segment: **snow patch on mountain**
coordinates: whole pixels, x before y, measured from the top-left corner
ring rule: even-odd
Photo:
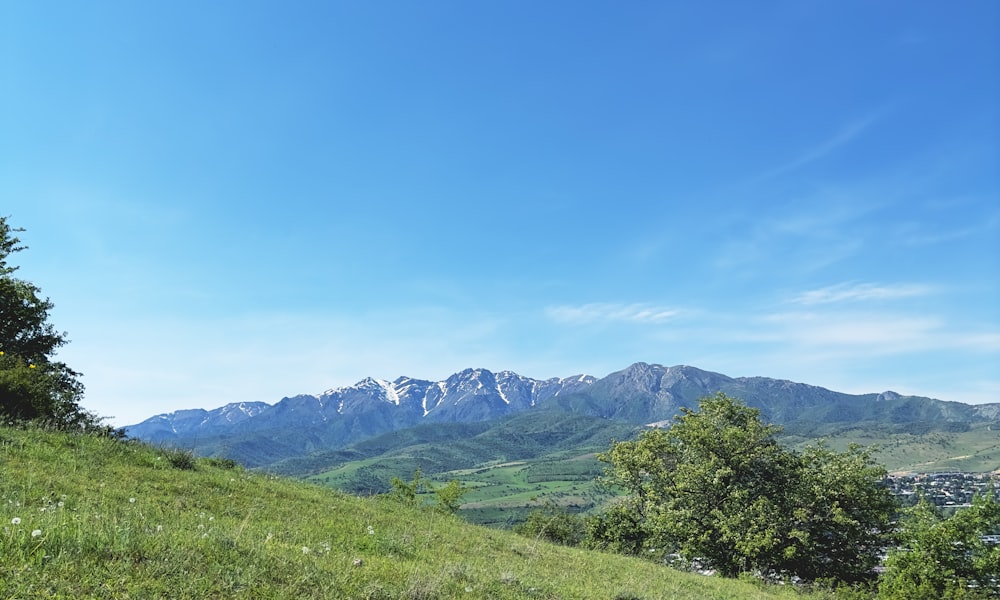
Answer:
[[[509,371],[492,372],[482,368],[470,368],[454,374],[444,380],[435,382],[404,377],[391,381],[369,377],[349,386],[330,388],[320,394],[303,394],[284,398],[273,405],[260,402],[236,402],[210,411],[195,409],[159,415],[127,428],[129,435],[153,441],[175,439],[180,437],[218,435],[237,427],[242,431],[275,427],[309,427],[346,418],[370,418],[364,415],[382,414],[381,418],[402,426],[411,426],[422,420],[450,422],[489,419],[534,407],[552,397],[581,390],[595,382],[596,378],[585,375],[537,380]]]

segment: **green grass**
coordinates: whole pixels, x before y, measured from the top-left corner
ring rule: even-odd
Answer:
[[[531,511],[546,505],[556,505],[575,512],[589,512],[606,504],[614,495],[599,487],[595,480],[603,472],[604,464],[597,460],[594,452],[583,455],[553,455],[540,458],[482,465],[475,468],[438,472],[425,476],[432,486],[443,485],[452,480],[458,480],[467,491],[461,500],[463,506],[460,515],[469,522],[491,526],[510,527],[525,520]],[[408,481],[421,463],[407,455],[394,455],[398,462],[382,457],[350,462],[307,478],[312,482],[338,489],[356,490],[364,494],[391,490],[389,483],[394,476]]]
[[[442,473],[434,476],[437,481],[459,480],[468,491],[462,499],[463,505],[459,515],[471,522],[486,525],[507,527],[525,520],[530,512],[544,506],[559,506],[573,512],[587,513],[603,506],[614,496],[598,486],[595,479],[603,470],[604,464],[599,462],[593,454],[560,458],[548,458],[485,466],[481,468]]]
[[[35,430],[0,429],[0,598],[478,598],[798,598],[794,590],[682,573],[642,560],[555,546],[507,532],[470,525],[453,516],[405,505],[389,497],[355,498],[317,485],[247,471],[221,461],[197,460],[138,444]]]

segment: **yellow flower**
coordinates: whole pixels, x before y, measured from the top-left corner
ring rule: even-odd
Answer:
[[[32,369],[36,368],[36,365],[32,364],[31,365],[30,363],[29,368]]]

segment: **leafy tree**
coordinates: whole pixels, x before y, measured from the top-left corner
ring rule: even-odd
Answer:
[[[394,495],[406,504],[417,505],[417,495],[426,491],[433,492],[437,500],[436,509],[447,513],[454,513],[459,510],[461,498],[469,491],[464,488],[458,480],[453,480],[444,486],[439,488],[432,487],[429,481],[423,477],[422,471],[419,467],[415,470],[413,478],[409,483],[397,477],[391,480]]]
[[[584,545],[589,548],[631,555],[640,555],[646,544],[652,537],[648,531],[642,503],[634,497],[623,499],[614,503],[603,513],[591,517],[586,521],[587,531]]]
[[[567,546],[579,546],[586,536],[586,525],[582,518],[563,509],[548,501],[543,508],[536,509],[530,512],[526,520],[515,527],[514,531],[519,534],[540,539]]]
[[[119,432],[100,424],[101,419],[78,406],[84,389],[78,378],[81,375],[53,357],[58,349],[67,343],[66,334],[57,332],[48,321],[49,311],[54,307],[50,300],[42,296],[39,288],[33,284],[12,276],[19,267],[9,264],[9,256],[26,248],[16,236],[22,229],[11,228],[6,217],[0,217],[0,413],[7,419],[18,422],[39,421],[64,429],[79,429],[119,435]]]
[[[457,480],[451,480],[449,483],[442,487],[433,490],[437,500],[437,509],[450,514],[454,514],[460,509],[461,503],[461,499],[469,490],[462,487],[461,483]]]
[[[926,600],[965,598],[1000,597],[1000,546],[988,544],[981,536],[997,532],[1000,527],[1000,505],[992,492],[974,497],[971,507],[961,509],[949,518],[945,518],[926,498],[908,510],[902,521],[901,545],[890,552],[886,560],[886,569],[880,580],[878,598],[888,600]]]
[[[422,471],[419,467],[414,471],[414,476],[411,482],[405,482],[400,478],[396,477],[391,480],[394,495],[404,502],[411,505],[416,504],[416,495],[426,488],[426,481],[422,475]]]
[[[686,559],[707,561],[724,577],[747,573],[769,578],[797,576],[809,580],[828,578],[840,581],[856,581],[870,576],[889,531],[895,504],[889,492],[881,484],[886,472],[872,461],[870,454],[854,446],[841,455],[822,447],[811,448],[800,454],[780,446],[774,437],[781,429],[762,422],[758,412],[721,393],[702,399],[698,411],[684,408],[670,428],[646,430],[637,440],[617,443],[601,459],[610,464],[607,480],[625,489],[640,521],[636,524],[617,518],[631,529],[620,537],[628,541],[640,533],[647,536],[641,547],[672,547]],[[602,532],[605,538],[613,538],[614,530]]]
[[[870,579],[886,547],[892,540],[892,517],[899,511],[899,503],[883,483],[886,477],[885,467],[875,463],[870,451],[853,444],[844,452],[834,452],[821,444],[807,447],[799,456],[794,487],[788,491],[792,495],[789,534],[793,543],[784,551],[788,570],[807,580],[830,579],[845,582],[857,582]]]

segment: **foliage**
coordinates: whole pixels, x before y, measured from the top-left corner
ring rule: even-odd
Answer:
[[[852,444],[843,452],[834,452],[820,444],[806,447],[799,455],[794,486],[790,489],[791,527],[789,534],[794,544],[786,549],[787,570],[807,580],[824,579],[853,583],[869,579],[887,545],[892,539],[892,518],[900,508],[898,502],[884,483],[886,476],[885,468],[873,461],[870,451]]]
[[[584,519],[579,516],[557,506],[553,503],[547,503],[543,508],[534,510],[529,513],[527,520],[514,528],[515,533],[567,546],[578,546],[585,539],[587,528]]]
[[[423,477],[421,469],[417,468],[414,473],[413,479],[408,483],[398,478],[393,478],[391,482],[394,496],[409,505],[416,505],[418,495],[427,492],[432,492],[436,499],[435,508],[441,512],[454,513],[460,509],[460,501],[466,492],[459,481],[453,480],[444,486],[436,489],[431,486],[428,480]]]
[[[12,277],[18,267],[8,264],[10,255],[25,249],[15,234],[24,230],[12,228],[5,217],[0,217],[0,415],[13,422],[39,421],[61,429],[80,429],[107,434],[120,435],[120,433],[100,424],[101,420],[78,405],[84,388],[77,378],[81,375],[53,358],[56,350],[67,343],[66,334],[57,332],[47,319],[53,304],[41,295],[39,288],[31,283]]]
[[[944,518],[930,502],[923,500],[908,510],[902,522],[901,545],[889,553],[879,587],[879,598],[889,600],[913,600],[955,598],[1000,597],[1000,545],[987,544],[981,536],[1000,532],[1000,506],[992,490],[988,493],[974,497],[971,507],[959,509],[952,517]]]
[[[436,506],[441,512],[454,513],[458,511],[461,505],[460,501],[467,491],[458,480],[451,480],[444,486],[433,490],[437,500]]]
[[[425,486],[425,481],[422,476],[421,468],[417,468],[414,473],[413,479],[408,483],[397,477],[391,480],[391,484],[393,488],[395,496],[406,503],[411,505],[416,503],[417,494],[421,492]]]
[[[176,448],[166,448],[162,450],[169,463],[175,468],[183,470],[190,470],[196,468],[197,461],[193,451]]]
[[[651,535],[647,528],[642,505],[634,496],[614,502],[606,511],[587,519],[587,532],[585,545],[591,548],[630,555],[640,555]]]
[[[895,503],[881,483],[886,471],[873,462],[869,453],[855,446],[840,454],[821,447],[811,447],[800,453],[784,448],[774,439],[779,429],[760,420],[759,411],[746,407],[723,393],[702,399],[698,410],[684,409],[669,429],[648,429],[637,440],[617,443],[601,458],[610,464],[608,480],[624,489],[638,518],[637,523],[615,516],[628,529],[620,534],[605,521],[599,539],[634,540],[620,545],[635,551],[641,547],[635,538],[644,534],[643,546],[674,547],[684,559],[706,561],[724,577],[747,573],[767,578],[799,577],[807,580],[830,578],[840,581],[856,581],[869,577],[888,534]]]

